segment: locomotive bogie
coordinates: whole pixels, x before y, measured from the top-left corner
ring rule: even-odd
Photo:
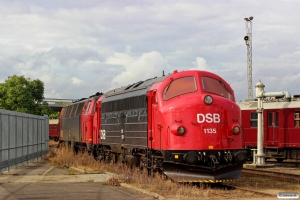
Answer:
[[[216,168],[229,164],[236,164],[234,163],[242,164],[246,161],[246,157],[243,156],[245,155],[243,151],[210,151],[212,150],[206,151],[180,151],[177,150],[173,151],[163,151],[164,162],[168,162],[179,163],[195,165],[198,164],[204,164],[207,166],[211,167]]]

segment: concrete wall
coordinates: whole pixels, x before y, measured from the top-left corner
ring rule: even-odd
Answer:
[[[48,153],[49,149],[49,121],[48,116],[41,116],[22,113],[5,110],[0,109],[0,174],[4,171],[8,171],[12,168],[15,168],[41,159],[44,155]]]

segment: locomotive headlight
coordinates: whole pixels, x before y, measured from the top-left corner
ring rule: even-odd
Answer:
[[[181,125],[177,124],[173,124],[171,127],[171,133],[177,136],[183,136],[187,131],[185,127]]]
[[[177,131],[179,135],[183,135],[185,132],[185,128],[182,126],[181,126],[177,128]]]
[[[234,135],[238,135],[240,132],[240,127],[236,125],[235,124],[232,128],[232,132]]]
[[[205,96],[204,99],[205,103],[209,105],[210,104],[213,102],[213,98],[209,95]]]

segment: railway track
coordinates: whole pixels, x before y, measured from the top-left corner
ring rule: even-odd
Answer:
[[[227,183],[217,183],[211,184],[207,183],[204,187],[206,188],[210,188],[215,190],[217,193],[218,197],[223,197],[223,199],[225,199],[232,198],[233,192],[233,190],[235,194],[238,193],[244,193],[246,192],[251,193],[254,198],[272,197],[276,196],[276,194],[268,193],[269,192],[260,191],[259,189],[255,189],[243,187],[232,185],[230,183],[226,182]],[[199,184],[198,186],[199,188],[203,187],[203,184]],[[219,191],[221,190],[224,192],[217,192],[218,191]],[[239,191],[241,192],[238,192]]]
[[[295,192],[299,191],[300,179],[300,170],[296,168],[284,168],[280,167],[278,168],[269,168],[265,169],[249,168],[244,168],[241,175],[241,179],[233,182],[226,182],[221,184],[224,186],[224,190],[231,190],[227,196],[226,192],[224,197],[230,197],[230,192],[232,195],[242,193],[257,197],[268,198],[273,197],[271,198],[276,198],[279,193],[284,191]],[[221,194],[224,195],[224,193]]]
[[[276,167],[287,167],[300,168],[300,160],[286,160],[282,162],[279,162],[275,160],[269,160],[269,159],[265,161],[267,165],[268,164],[272,164]],[[254,162],[252,161],[247,161],[246,164],[251,164]]]
[[[262,177],[270,177],[278,179],[282,179],[285,181],[299,184],[300,182],[300,174],[290,173],[284,172],[272,171],[259,169],[245,168],[244,168],[242,172],[242,174],[253,175],[258,175]]]
[[[257,190],[248,188],[246,188],[235,186],[230,185],[226,184],[221,184],[223,185],[225,189],[232,190],[239,190],[243,192],[250,192],[254,194],[258,195],[262,197],[274,197],[274,194],[270,193]]]
[[[267,160],[266,163],[269,164],[273,164],[277,167],[289,167],[300,168],[300,161],[296,162],[297,161],[285,161],[280,163],[276,161],[272,160]]]
[[[193,185],[203,189],[204,188],[213,190],[213,196],[218,197],[219,199],[246,198],[250,197],[253,198],[258,198],[256,199],[263,198],[267,198],[274,197],[278,194],[265,192],[264,191],[256,190],[251,188],[235,186],[228,182],[224,183],[194,183]],[[247,195],[244,194],[247,193]]]

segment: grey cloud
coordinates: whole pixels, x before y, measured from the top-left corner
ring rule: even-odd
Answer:
[[[64,65],[66,65],[70,64],[71,60],[75,60],[79,63],[80,63],[86,60],[92,59],[99,60],[99,61],[103,60],[103,57],[100,55],[94,50],[84,48],[78,49],[80,48],[72,49],[64,47],[65,48],[63,48],[56,47],[47,53],[48,54],[52,57],[53,57],[60,63]]]
[[[18,74],[18,70],[13,66],[16,66],[19,62],[20,64],[20,60],[18,59],[16,59],[9,57],[5,58],[1,58],[0,61],[0,68],[1,72],[0,75],[0,79],[3,83],[8,77],[9,76],[11,76],[15,74]]]
[[[194,0],[180,1],[140,1],[134,0],[98,1],[94,0],[88,1],[65,1],[31,0],[27,1],[17,0],[0,2],[1,29],[0,36],[0,56],[1,78],[7,74],[17,73],[36,78],[40,77],[44,80],[47,94],[66,98],[87,96],[99,91],[103,92],[112,87],[111,80],[117,77],[120,83],[125,83],[128,79],[125,72],[132,73],[126,62],[110,64],[107,62],[118,53],[128,53],[128,62],[133,58],[139,65],[148,66],[142,62],[142,56],[151,52],[157,52],[166,63],[165,65],[154,63],[158,76],[163,68],[166,73],[175,70],[184,70],[194,67],[193,63],[198,56],[204,59],[209,70],[218,74],[230,83],[239,99],[244,99],[247,93],[246,48],[243,38],[246,32],[243,18],[253,15],[253,86],[259,77],[266,78],[269,85],[274,85],[283,79],[288,83],[282,84],[282,89],[296,91],[296,87],[291,84],[297,78],[289,79],[290,75],[298,72],[299,54],[297,50],[300,44],[297,39],[300,29],[296,26],[299,14],[297,9],[300,5],[297,1],[280,1],[270,4],[265,1],[254,0],[246,3],[238,0],[220,1],[198,1]],[[130,52],[125,52],[128,45],[132,46]],[[76,85],[70,83],[72,79],[78,81]],[[132,71],[138,73],[137,68]],[[154,69],[151,75],[156,73]]]

